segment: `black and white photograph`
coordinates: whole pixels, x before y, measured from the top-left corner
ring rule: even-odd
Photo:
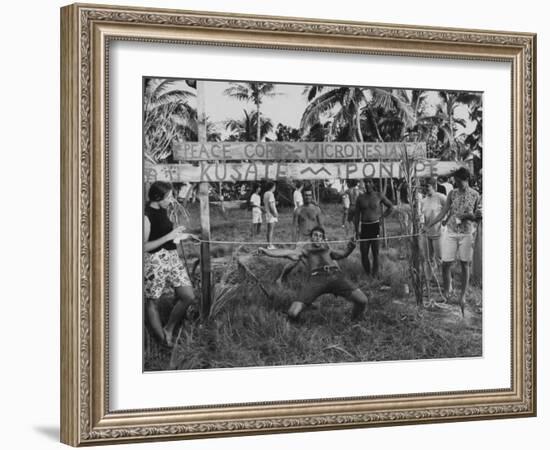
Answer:
[[[143,81],[143,371],[162,371],[482,357],[483,353],[482,230],[483,92],[457,91],[436,86],[432,89],[410,87],[311,85],[262,81],[188,79],[148,76]]]

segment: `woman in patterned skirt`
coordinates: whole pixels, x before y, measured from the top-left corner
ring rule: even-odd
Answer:
[[[172,190],[172,184],[164,182],[156,182],[151,185],[148,194],[149,201],[145,208],[144,227],[144,287],[146,303],[146,312],[149,323],[157,339],[168,347],[173,347],[173,333],[175,328],[183,319],[189,306],[196,301],[189,275],[178,254],[176,243],[181,240],[197,238],[196,236],[184,232],[185,227],[181,226],[175,228],[168,216],[167,209],[174,200]],[[171,311],[167,324],[163,326],[160,319],[158,308],[158,300],[167,288],[173,288],[177,302]]]

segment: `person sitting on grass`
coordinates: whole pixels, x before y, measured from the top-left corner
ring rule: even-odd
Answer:
[[[196,302],[191,282],[187,271],[178,255],[176,241],[188,239],[198,239],[195,235],[184,233],[185,227],[181,226],[175,228],[169,218],[166,210],[174,200],[171,183],[155,182],[151,186],[148,192],[149,201],[145,208],[144,227],[144,290],[146,301],[146,314],[155,338],[168,347],[173,347],[173,333],[175,328],[183,319],[189,307]],[[163,328],[158,309],[158,302],[166,286],[173,287],[177,301],[170,314],[167,324]]]
[[[356,321],[361,319],[368,303],[367,297],[342,271],[336,261],[347,257],[354,251],[356,244],[353,238],[349,241],[345,250],[341,251],[331,249],[325,239],[325,232],[322,227],[318,226],[312,229],[310,235],[310,242],[298,249],[281,249],[273,250],[260,248],[258,252],[271,257],[287,258],[296,261],[303,259],[310,273],[308,282],[304,284],[298,296],[299,300],[293,301],[288,311],[290,319],[297,319],[302,310],[313,303],[319,296],[329,293],[340,296],[353,303],[352,316],[352,321]]]

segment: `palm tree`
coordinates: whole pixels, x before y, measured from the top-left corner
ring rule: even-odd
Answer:
[[[383,141],[392,140],[401,141],[406,131],[413,127],[416,123],[416,111],[413,105],[415,102],[415,91],[395,88],[366,88],[364,94],[367,100],[363,113],[366,128],[371,131],[378,141]]]
[[[264,98],[267,97],[272,97],[278,94],[274,93],[275,87],[274,83],[252,82],[231,82],[229,88],[225,89],[224,94],[245,101],[254,103],[256,107],[256,117],[261,117],[260,112],[260,107]],[[262,137],[261,128],[262,120],[256,122],[256,141],[260,142]]]
[[[419,140],[425,140],[431,148],[433,156],[445,159],[460,159],[459,148],[464,145],[464,141],[468,141],[469,145],[474,148],[481,148],[482,112],[481,95],[477,93],[463,92],[433,91],[423,91],[419,97],[417,110],[418,118],[415,129]],[[454,116],[456,108],[463,104],[468,108],[469,125],[462,119],[458,119]],[[459,135],[457,130],[462,127],[463,131],[468,125],[476,128],[469,135],[467,129],[465,134]]]
[[[254,141],[254,137],[258,129],[260,130],[260,139],[257,139],[258,142],[266,135],[273,130],[273,122],[268,118],[260,117],[260,124],[257,120],[258,114],[257,110],[250,112],[243,110],[244,116],[240,119],[233,119],[226,121],[225,126],[232,133],[226,140],[246,142]]]
[[[178,88],[176,80],[151,78],[146,80],[144,91],[143,128],[145,157],[153,163],[160,163],[171,156],[171,145],[176,139],[187,140],[192,133],[196,134],[197,124],[197,111],[189,104],[189,100],[195,97],[194,93]]]
[[[207,116],[206,120],[207,136],[207,142],[220,142],[222,139],[221,133],[217,129],[215,124]],[[195,127],[195,129],[189,131],[185,136],[185,141],[189,141],[196,142],[198,141],[198,131]]]
[[[320,121],[320,117],[324,114],[332,114],[334,109],[337,109],[332,118],[332,131],[342,128],[347,124],[349,132],[348,139],[363,142],[363,136],[361,132],[360,119],[361,109],[367,101],[361,88],[347,87],[335,87],[329,88],[318,86],[306,86],[304,93],[310,101],[302,116],[301,128],[305,136],[313,126]]]

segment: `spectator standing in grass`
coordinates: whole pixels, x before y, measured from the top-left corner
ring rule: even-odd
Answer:
[[[273,237],[275,225],[278,221],[278,211],[277,211],[274,193],[276,189],[276,185],[274,181],[268,181],[266,185],[266,190],[263,197],[263,202],[265,210],[265,215],[267,226],[267,237],[268,249],[275,249],[275,246],[273,244]]]
[[[362,193],[358,184],[357,180],[350,180],[346,183],[348,184],[348,188],[343,195],[347,195],[349,201],[349,205],[347,215],[347,221],[353,224],[355,219],[356,205],[356,201],[360,194]]]
[[[438,215],[444,207],[446,202],[446,196],[436,190],[437,188],[437,178],[432,178],[428,180],[426,188],[426,197],[421,200],[421,216],[425,224],[432,222]],[[439,263],[441,259],[441,245],[440,241],[441,233],[441,225],[439,222],[426,229],[426,234],[428,250],[428,254],[426,256],[430,261]]]
[[[249,203],[251,209],[252,215],[252,237],[254,237],[260,233],[261,229],[263,208],[261,207],[261,203],[260,192],[261,188],[259,183],[255,183],[252,188],[252,192]]]
[[[447,232],[443,234],[441,241],[441,247],[443,266],[443,277],[445,296],[449,299],[451,295],[451,268],[457,257],[460,262],[462,273],[462,286],[459,303],[463,316],[465,308],[465,298],[470,276],[470,264],[472,260],[474,240],[475,222],[481,219],[481,199],[479,193],[469,186],[470,172],[464,166],[454,171],[454,177],[457,188],[452,190],[447,197],[446,203],[439,214],[425,225],[425,229],[428,230],[447,216]]]
[[[304,186],[302,182],[298,180],[295,184],[295,189],[293,193],[293,203],[294,209],[295,211],[304,204],[304,202],[302,192]]]
[[[343,212],[342,219],[342,228],[346,229],[346,224],[348,223],[348,219],[350,204],[350,198],[348,193],[347,190],[343,192],[342,197]]]
[[[393,204],[387,199],[385,195],[374,190],[374,181],[370,178],[365,180],[365,192],[358,196],[356,203],[356,211],[354,221],[356,235],[360,240],[360,248],[362,265],[367,275],[378,276],[379,266],[379,251],[380,221],[392,213],[393,208]],[[369,254],[372,249],[372,270],[369,258]],[[385,205],[385,211],[382,209]]]

